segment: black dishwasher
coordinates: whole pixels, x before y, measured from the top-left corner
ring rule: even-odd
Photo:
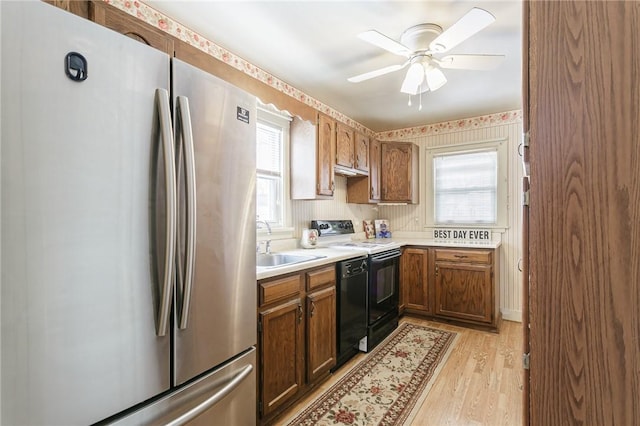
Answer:
[[[357,353],[361,339],[367,336],[368,316],[367,310],[368,286],[368,256],[362,256],[338,263],[337,274],[337,350],[337,363],[334,370],[342,365]]]

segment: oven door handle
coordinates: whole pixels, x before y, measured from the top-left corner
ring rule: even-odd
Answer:
[[[371,263],[379,263],[384,261],[387,260],[395,258],[399,258],[401,254],[399,251],[397,252],[394,251],[393,253],[389,253],[389,254],[378,257],[372,256],[370,260]]]

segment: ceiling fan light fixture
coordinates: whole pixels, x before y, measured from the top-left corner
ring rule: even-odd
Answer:
[[[426,81],[428,86],[431,91],[434,91],[446,84],[447,80],[443,72],[439,69],[432,66],[428,66],[425,72],[426,76]]]
[[[419,62],[414,62],[409,68],[407,72],[400,91],[408,94],[413,95],[417,94],[420,86],[423,82],[425,78],[425,70],[423,65]]]

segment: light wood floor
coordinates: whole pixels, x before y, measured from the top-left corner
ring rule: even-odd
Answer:
[[[522,324],[503,320],[499,334],[479,331],[425,320],[413,317],[403,317],[402,322],[409,322],[459,332],[459,338],[451,354],[410,426],[433,426],[453,425],[522,426]],[[283,425],[315,398],[341,378],[351,366],[367,355],[359,354],[347,363],[322,385],[278,418],[274,424]]]

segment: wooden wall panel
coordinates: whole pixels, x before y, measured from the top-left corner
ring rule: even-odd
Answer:
[[[531,200],[530,205],[531,425],[639,425],[640,418],[640,165],[640,2],[544,2],[532,1],[530,5],[530,64]]]

